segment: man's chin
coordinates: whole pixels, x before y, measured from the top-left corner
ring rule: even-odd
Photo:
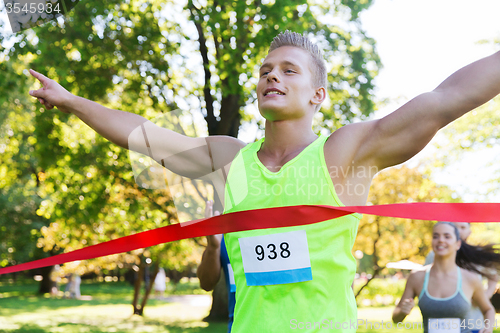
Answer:
[[[267,120],[272,120],[270,121],[279,120],[283,118],[283,117],[286,113],[286,108],[278,106],[269,106],[271,105],[261,106],[259,104],[259,111],[262,117],[263,117]]]

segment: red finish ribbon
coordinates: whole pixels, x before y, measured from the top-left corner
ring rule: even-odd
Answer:
[[[142,232],[47,258],[0,269],[0,275],[64,263],[72,261],[83,260],[125,252],[183,239],[225,233],[257,229],[262,229],[304,225],[315,223],[336,218],[353,213],[357,213],[420,220],[429,220],[459,222],[500,222],[500,203],[428,203],[409,203],[367,206],[358,206],[336,207],[316,205],[304,205],[272,208],[260,209],[230,213],[209,218],[180,223]]]

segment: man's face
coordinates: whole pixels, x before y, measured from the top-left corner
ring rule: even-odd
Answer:
[[[461,239],[465,241],[469,237],[471,233],[470,224],[465,222],[454,222],[454,225],[458,228],[460,236]]]
[[[306,51],[296,47],[286,46],[277,49],[269,53],[260,69],[260,78],[257,87],[257,94],[260,113],[268,120],[274,121],[301,118],[306,114],[310,112],[312,116],[318,101],[317,89],[313,88],[312,79],[311,66],[312,60],[310,55]],[[321,103],[324,97],[318,103]]]

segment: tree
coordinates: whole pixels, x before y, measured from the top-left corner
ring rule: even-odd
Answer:
[[[440,139],[435,145],[437,150],[433,159],[433,167],[446,168],[454,165],[460,160],[467,160],[474,157],[474,154],[482,151],[489,152],[489,156],[497,156],[500,142],[500,96],[496,98],[459,119],[444,129],[443,134]],[[485,166],[483,161],[482,170],[491,174],[487,182],[490,183],[488,190],[481,192],[486,201],[490,194],[498,193],[498,184],[500,180],[500,169],[496,166],[496,162],[493,158],[491,161],[492,165]]]
[[[0,83],[0,105],[3,111],[0,116],[0,232],[2,236],[0,240],[0,265],[5,266],[37,259],[43,257],[45,253],[36,245],[42,227],[48,225],[49,221],[35,214],[42,201],[40,187],[44,177],[43,171],[39,167],[37,159],[33,156],[36,146],[36,140],[34,136],[35,129],[30,119],[35,113],[37,108],[28,99],[25,93],[27,80],[19,80],[16,72],[22,72],[26,59],[17,59],[13,61],[6,61],[5,55],[0,54],[0,59],[5,60],[0,63],[0,69],[4,75]],[[39,289],[40,293],[49,292],[51,287],[49,276],[42,271],[43,279]]]
[[[255,69],[265,54],[272,37],[282,30],[288,29],[311,34],[324,49],[329,66],[330,103],[324,107],[318,117],[318,121],[331,128],[368,116],[375,109],[371,94],[374,78],[380,65],[374,46],[374,41],[366,36],[360,25],[357,14],[370,6],[371,1],[336,0],[333,4],[326,1],[317,1],[311,4],[305,1],[188,1],[184,7],[175,1],[146,0],[104,1],[89,0],[78,5],[64,18],[19,34],[10,49],[5,49],[3,60],[24,58],[34,68],[53,78],[74,93],[112,107],[140,114],[150,119],[177,109],[202,111],[210,135],[221,134],[236,136],[241,124],[255,121],[247,109],[255,100]],[[34,150],[31,155],[36,162],[36,175],[43,175],[38,191],[40,202],[36,208],[37,217],[51,224],[41,229],[42,236],[38,243],[46,251],[67,251],[176,221],[176,211],[168,190],[153,191],[139,187],[124,150],[110,144],[73,117],[56,112],[39,110],[27,116],[33,127]],[[155,262],[175,267],[199,260],[196,256],[196,241],[187,240],[147,249]],[[15,77],[24,87],[34,82],[20,74],[22,69],[11,68],[8,72],[9,78]],[[119,260],[139,264],[144,253],[138,250],[133,260],[125,255]],[[98,269],[107,262],[87,263],[87,269]],[[33,108],[23,108],[20,112],[33,112]],[[7,37],[1,35],[0,42],[5,43]],[[6,109],[15,107],[10,100]],[[108,264],[114,266],[115,257]]]
[[[432,229],[434,222],[430,221],[411,220],[369,215],[365,215],[360,222],[354,250],[360,250],[366,254],[371,255],[372,261],[372,277],[357,291],[356,296],[369,284],[371,280],[381,274],[388,262],[401,260],[405,259],[418,262],[423,262],[425,257],[431,249]],[[371,187],[368,199],[369,204],[378,205],[399,202],[457,202],[457,199],[453,199],[451,190],[444,186],[439,185],[429,179],[429,175],[423,174],[416,168],[412,169],[402,166],[387,169],[376,176]]]
[[[472,153],[480,151],[490,151],[491,156],[497,156],[500,142],[500,97],[497,97],[465,115],[448,126],[443,130],[443,134],[435,145],[437,151],[433,160],[433,167],[446,168],[455,163],[460,159],[464,160],[470,158],[475,158]],[[496,161],[493,160],[488,170],[484,168],[484,162],[482,168],[487,172],[493,171],[496,176],[491,176],[488,181],[491,185],[489,189],[481,193],[482,197],[487,201],[490,194],[498,193],[498,183],[500,180],[500,171],[496,165]],[[497,39],[492,41],[479,41],[482,43],[488,43],[500,45],[500,40]]]
[[[335,1],[333,5],[324,0],[311,5],[304,1],[275,1],[265,4],[261,1],[247,2],[228,0],[207,1],[203,6],[199,1],[189,0],[187,7],[190,13],[190,19],[196,26],[200,54],[203,60],[204,78],[203,90],[205,117],[211,135],[220,134],[236,136],[241,123],[242,114],[241,110],[247,100],[257,100],[254,92],[255,78],[255,68],[267,52],[271,39],[281,31],[288,29],[301,33],[306,32],[315,37],[324,49],[326,58],[330,66],[329,81],[329,92],[332,105],[322,113],[324,121],[331,126],[349,123],[356,117],[361,118],[370,114],[375,108],[370,94],[373,87],[372,79],[376,74],[379,64],[378,56],[374,52],[374,41],[366,37],[360,26],[358,19],[359,12],[369,7],[372,2]],[[337,20],[343,24],[323,23]],[[348,29],[341,28],[345,24]]]
[[[498,152],[500,140],[500,97],[497,97],[480,107],[455,121],[443,130],[443,134],[435,145],[437,151],[433,157],[431,166],[443,169],[456,165],[459,160],[468,161],[476,156],[473,154],[481,151],[488,152],[490,156],[498,156]],[[472,233],[468,240],[472,244],[500,243],[499,228],[497,224],[489,223],[475,223],[471,225]],[[489,174],[488,179],[482,186],[487,189],[475,194],[484,200],[490,200],[492,195],[498,194],[498,184],[500,181],[500,170],[497,165],[495,159],[492,159],[491,165],[485,167],[483,160],[481,168],[477,174]],[[500,41],[498,39],[491,42],[500,45]]]

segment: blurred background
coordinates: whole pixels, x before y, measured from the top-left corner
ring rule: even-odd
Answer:
[[[147,0],[87,0],[74,3],[68,11],[54,20],[13,31],[5,4],[0,1],[0,242],[0,268],[63,253],[149,229],[202,217],[205,201],[214,197],[209,184],[197,184],[165,173],[166,186],[143,186],[156,178],[148,173],[148,163],[103,139],[75,117],[55,110],[44,110],[27,92],[40,86],[27,73],[30,67],[61,83],[68,91],[110,107],[136,113],[187,135],[229,135],[251,142],[263,136],[263,121],[256,106],[255,88],[258,70],[273,37],[286,29],[306,34],[323,48],[329,71],[328,99],[314,119],[315,132],[327,134],[348,123],[382,117],[418,94],[432,89],[458,68],[500,49],[500,29],[495,13],[500,12],[499,1],[334,0],[201,1]],[[0,328],[8,332],[138,332],[142,331],[173,332],[224,332],[227,302],[222,281],[213,294],[200,290],[195,271],[207,242],[205,238],[184,240],[97,259],[0,276]],[[428,201],[439,202],[498,202],[500,117],[499,97],[442,130],[423,152],[405,164],[383,171],[374,179],[369,198],[369,204]],[[360,311],[359,318],[389,318],[409,270],[387,268],[387,263],[407,260],[421,265],[431,248],[432,221],[415,221],[364,215],[353,252],[359,263],[354,288]],[[473,224],[470,244],[500,243],[498,224]],[[153,282],[162,268],[166,274],[166,291],[156,294]]]

